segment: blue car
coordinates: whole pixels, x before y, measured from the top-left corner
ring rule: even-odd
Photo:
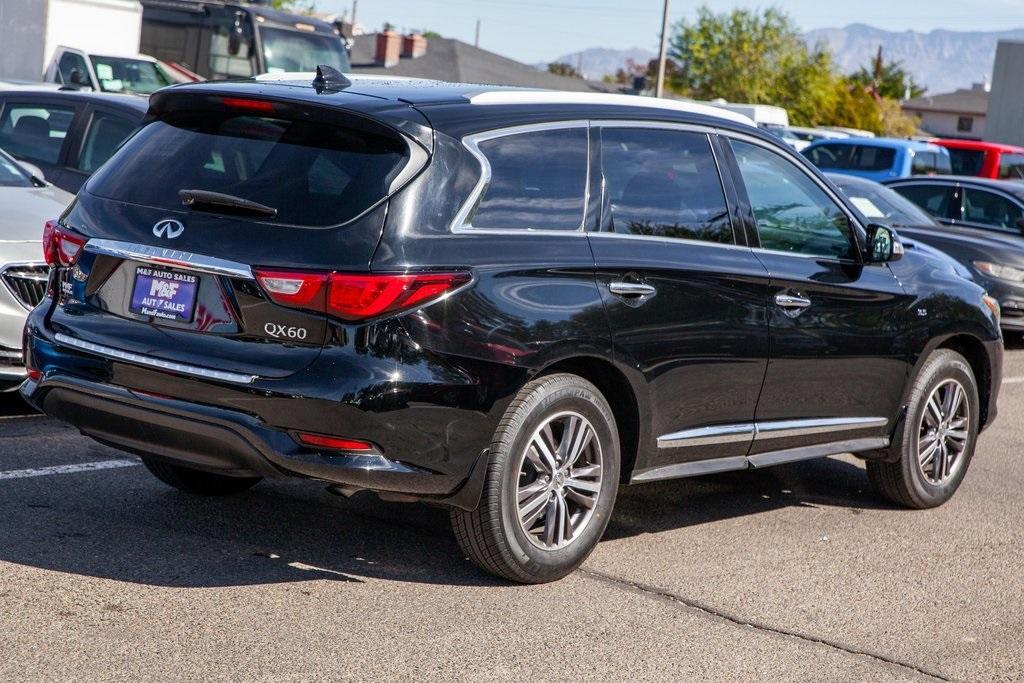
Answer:
[[[923,175],[952,174],[950,155],[945,148],[929,143],[903,139],[883,138],[849,138],[847,139],[820,141],[810,145],[801,153],[823,171],[856,176],[880,182],[889,179]]]

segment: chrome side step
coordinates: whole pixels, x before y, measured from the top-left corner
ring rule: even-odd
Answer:
[[[693,461],[649,468],[635,472],[631,478],[630,483],[639,483],[696,476],[751,468],[758,469],[775,465],[854,452],[878,449],[888,447],[890,440],[886,437],[872,437],[841,441],[763,453],[747,456],[734,456]]]

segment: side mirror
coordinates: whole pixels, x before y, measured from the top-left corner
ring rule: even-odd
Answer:
[[[867,229],[867,248],[866,261],[873,263],[881,263],[899,260],[904,255],[904,247],[898,236],[890,227],[879,224],[870,224]]]
[[[1016,226],[1021,233],[1024,233],[1024,218],[1023,218],[1015,220]]]
[[[41,169],[33,164],[19,160],[17,163],[35,180],[45,185],[45,178]]]

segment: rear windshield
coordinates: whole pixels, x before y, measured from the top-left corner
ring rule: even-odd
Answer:
[[[163,209],[182,209],[180,190],[203,190],[235,196],[277,209],[277,215],[267,221],[304,226],[337,225],[351,220],[387,196],[390,187],[408,159],[408,148],[400,138],[352,127],[231,112],[194,111],[178,113],[143,127],[120,151],[91,178],[86,189],[95,196]]]
[[[985,158],[985,152],[980,150],[957,149],[949,148],[948,150],[950,157],[952,173],[956,175],[977,176],[981,174]]]

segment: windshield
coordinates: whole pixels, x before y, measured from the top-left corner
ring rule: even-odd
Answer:
[[[936,225],[935,220],[916,205],[892,190],[882,186],[874,187],[846,183],[840,180],[834,180],[841,190],[846,194],[857,209],[869,220],[882,222],[897,226],[925,226]]]
[[[320,34],[313,34],[292,30],[261,27],[260,34],[267,73],[294,72],[308,72],[315,71],[317,66],[323,65],[330,66],[344,73],[350,71],[349,60],[339,37]]]
[[[15,161],[2,152],[0,152],[0,187],[32,187],[33,185],[29,176]]]
[[[158,67],[156,63],[145,60],[127,58],[92,56],[91,59],[101,90],[105,92],[118,92],[142,94],[149,94],[172,83]]]

